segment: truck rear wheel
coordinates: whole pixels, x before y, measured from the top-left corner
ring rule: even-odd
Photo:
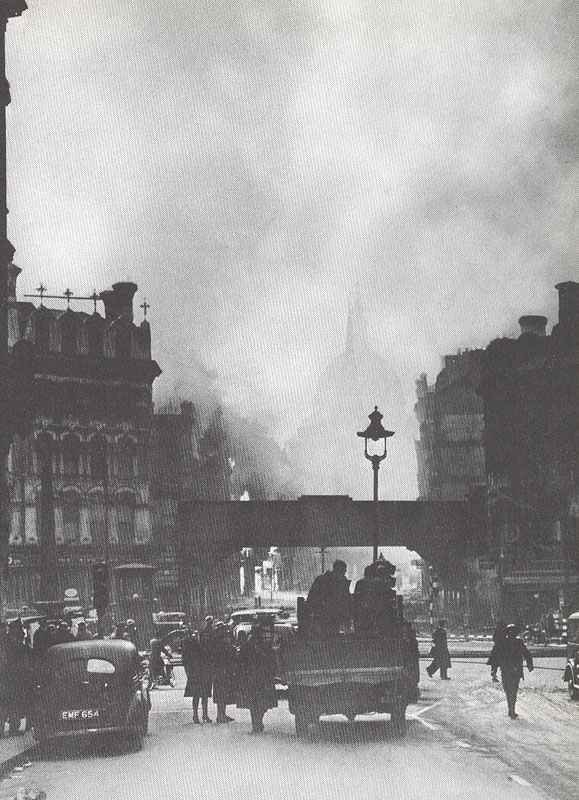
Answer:
[[[570,676],[567,683],[568,692],[570,699],[575,700],[579,699],[579,691],[575,688],[573,676]]]
[[[404,736],[407,730],[406,713],[406,705],[402,704],[393,706],[391,713],[391,726],[395,736]]]

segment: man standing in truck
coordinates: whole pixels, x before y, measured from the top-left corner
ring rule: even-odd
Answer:
[[[337,635],[342,628],[349,629],[351,616],[350,597],[350,580],[345,577],[347,569],[346,563],[339,559],[334,562],[332,571],[327,571],[315,579],[309,591],[306,606],[306,613],[313,635],[322,637]]]

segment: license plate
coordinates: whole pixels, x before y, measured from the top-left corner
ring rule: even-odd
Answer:
[[[63,710],[61,713],[61,719],[65,721],[75,722],[78,721],[100,719],[101,713],[99,709],[72,709],[70,710]]]

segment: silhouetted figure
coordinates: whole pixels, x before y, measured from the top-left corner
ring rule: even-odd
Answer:
[[[229,638],[229,632],[224,622],[217,622],[214,627],[214,631],[211,641],[211,661],[213,669],[213,700],[217,707],[216,724],[230,722],[234,720],[226,714],[226,706],[235,702],[235,690],[234,685],[235,681],[236,651]]]
[[[198,714],[199,701],[201,701],[202,713],[202,721],[206,723],[212,722],[208,714],[208,701],[212,694],[213,680],[213,669],[212,662],[211,641],[213,622],[213,617],[206,617],[202,630],[195,636],[188,637],[183,643],[183,664],[187,678],[187,682],[184,697],[192,697],[193,722],[198,725],[200,721]]]
[[[277,701],[275,685],[276,660],[271,644],[265,637],[263,628],[259,626],[253,626],[247,639],[240,648],[238,659],[239,695],[237,704],[238,708],[246,708],[250,710],[253,732],[258,733],[263,731],[263,716],[267,710],[277,706]]]
[[[447,640],[447,635],[445,627],[445,620],[440,620],[433,634],[433,645],[431,649],[430,654],[433,659],[431,663],[427,668],[427,673],[431,678],[440,668],[440,675],[442,680],[450,680],[446,671],[451,667],[451,663]]]
[[[520,680],[523,678],[523,661],[527,666],[529,672],[533,671],[533,661],[530,653],[519,635],[520,629],[515,624],[508,624],[506,628],[506,635],[494,645],[489,661],[492,669],[501,669],[502,682],[508,705],[508,716],[512,719],[517,719],[515,708]]]
[[[78,622],[77,630],[75,638],[76,641],[85,641],[93,639],[93,635],[88,631],[85,621]]]
[[[396,619],[396,593],[393,588],[395,584],[394,574],[396,567],[382,557],[364,569],[364,577],[356,583],[354,594],[354,615],[356,632],[363,634],[386,634]]]
[[[345,576],[347,565],[343,560],[336,560],[331,571],[327,571],[315,579],[309,591],[306,606],[306,613],[312,634],[316,636],[328,636],[337,635],[342,627],[348,628],[350,624],[351,611],[349,586],[350,582]]]
[[[499,620],[496,626],[495,630],[493,634],[493,641],[495,645],[506,637],[507,625],[503,620]],[[493,664],[490,656],[487,662],[491,667],[491,677],[493,682],[498,682],[497,674],[498,666]]]

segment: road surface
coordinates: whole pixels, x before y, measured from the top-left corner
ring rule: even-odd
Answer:
[[[45,790],[48,800],[193,800],[338,800],[380,800],[391,797],[401,800],[546,800],[571,800],[577,784],[578,704],[572,704],[565,695],[556,660],[551,671],[537,670],[525,684],[520,703],[521,720],[509,721],[499,687],[489,683],[487,666],[455,662],[450,683],[423,678],[421,703],[409,709],[410,722],[406,739],[394,739],[387,716],[359,717],[354,724],[338,717],[327,718],[304,739],[296,739],[285,701],[266,715],[266,733],[251,735],[248,712],[230,708],[237,721],[228,725],[192,725],[189,703],[178,689],[163,688],[154,692],[150,731],[141,753],[126,753],[110,747],[94,751],[82,747],[49,756],[34,755],[31,765],[0,783],[0,799],[15,796],[17,787]],[[568,751],[573,759],[561,769],[552,756],[559,750],[562,761]],[[547,756],[537,763],[537,748],[541,743]],[[184,683],[182,671],[178,669],[180,685]]]

